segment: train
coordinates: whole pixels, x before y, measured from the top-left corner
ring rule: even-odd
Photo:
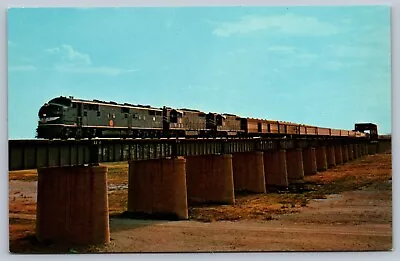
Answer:
[[[168,107],[157,108],[149,105],[138,105],[127,103],[118,103],[110,101],[79,99],[72,97],[59,96],[48,101],[38,111],[39,120],[35,138],[51,139],[118,138],[145,138],[198,137],[240,137],[303,136],[361,137],[368,138],[370,134],[363,132],[372,128],[371,133],[377,134],[376,125],[356,124],[354,130],[345,130],[320,127],[289,122],[243,117],[234,114],[207,112],[184,108],[180,109]]]

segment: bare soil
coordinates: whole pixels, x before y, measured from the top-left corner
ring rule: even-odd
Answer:
[[[128,166],[125,162],[108,164],[109,169],[108,176],[111,240],[109,244],[99,246],[77,247],[62,245],[43,245],[38,243],[35,238],[36,185],[37,175],[35,170],[9,172],[9,197],[10,251],[14,253],[66,253],[111,252],[198,252],[241,251],[343,251],[392,250],[392,184],[391,153],[384,153],[364,157],[311,176],[305,176],[305,188],[299,192],[256,194],[237,193],[235,205],[208,205],[189,207],[189,221],[165,221],[124,219],[118,216],[127,208],[127,174]]]

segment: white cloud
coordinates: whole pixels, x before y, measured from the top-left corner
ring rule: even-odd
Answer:
[[[75,50],[72,46],[64,44],[59,47],[45,49],[47,50],[44,51],[51,55],[57,55],[57,60],[52,69],[61,72],[71,73],[94,74],[101,74],[113,76],[120,75],[120,74],[136,72],[136,69],[126,69],[113,67],[103,66],[96,66],[92,64],[91,57],[87,54]]]
[[[31,65],[19,65],[15,66],[9,66],[8,69],[10,71],[33,71],[37,69],[35,66]]]
[[[56,54],[60,55],[63,62],[77,64],[81,64],[90,65],[91,63],[91,59],[89,55],[87,54],[81,53],[73,49],[73,47],[69,45],[62,45],[59,47],[46,49],[45,51],[51,54]]]
[[[320,36],[337,34],[338,30],[336,27],[328,23],[324,23],[313,17],[290,14],[284,14],[286,15],[264,16],[249,15],[241,17],[238,21],[232,22],[225,22],[219,23],[212,33],[217,36],[226,37],[233,35],[240,35],[254,32],[265,31],[274,31],[282,33],[297,35],[313,35]]]

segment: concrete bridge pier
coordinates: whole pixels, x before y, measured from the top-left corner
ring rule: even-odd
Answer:
[[[364,156],[368,155],[368,144],[366,143],[362,145],[364,146],[363,147],[364,151],[362,152],[364,152]]]
[[[335,152],[335,156],[336,164],[339,165],[343,164],[343,160],[342,147],[341,145],[335,145],[334,148]]]
[[[317,168],[316,149],[313,147],[308,147],[304,149],[303,149],[302,153],[303,159],[304,175],[312,175],[317,173]]]
[[[265,180],[263,152],[257,151],[259,152],[254,152],[236,153],[232,154],[233,175],[234,183],[234,189],[240,191],[240,190],[253,192],[260,193],[265,193],[266,189]]]
[[[377,153],[383,153],[391,150],[391,145],[390,141],[379,141],[377,144]]]
[[[287,150],[286,154],[288,181],[289,185],[294,184],[302,183],[304,179],[304,171],[303,162],[302,149],[300,148],[294,148],[296,149],[291,149]]]
[[[364,154],[365,156],[369,154],[368,150],[369,146],[369,144],[365,143],[364,145],[363,143]]]
[[[335,148],[333,145],[327,147],[327,159],[328,167],[330,168],[336,165]]]
[[[109,216],[107,186],[107,167],[103,166],[93,166],[83,167],[65,167],[43,168],[38,169],[37,207],[36,214],[36,237],[41,242],[48,242],[76,244],[82,245],[110,243]]]
[[[128,194],[128,213],[135,215],[148,215],[168,217],[175,219],[188,219],[187,195],[186,178],[186,159],[179,157],[178,158],[166,159],[140,160],[129,161]]]
[[[371,155],[376,154],[377,152],[378,143],[371,143],[369,144],[368,145],[368,154]]]
[[[327,158],[327,156],[326,147],[324,146],[320,147],[317,147],[316,150],[316,155],[317,171],[324,171],[328,169]]]
[[[353,158],[356,159],[360,157],[360,155],[359,144],[354,144],[353,147]]]
[[[348,160],[351,161],[355,158],[354,157],[353,144],[348,144]]]
[[[349,161],[348,146],[349,145],[343,145],[342,147],[342,151],[343,163],[345,163]]]
[[[364,143],[360,143],[359,146],[359,156],[361,157],[365,155],[365,144]]]
[[[210,203],[233,204],[235,203],[234,190],[234,182],[233,173],[232,154],[224,154],[222,155],[187,156],[186,161],[186,168],[187,196],[189,204],[202,203]]]
[[[288,179],[286,159],[286,149],[279,149],[281,150],[267,151],[264,152],[264,162],[266,191],[285,190],[288,188]]]

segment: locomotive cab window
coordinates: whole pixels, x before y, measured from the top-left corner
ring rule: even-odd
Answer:
[[[223,115],[217,115],[216,120],[216,125],[219,126],[223,126],[225,122],[226,117]]]
[[[121,110],[122,113],[129,113],[130,111],[130,109],[125,107],[122,107]]]
[[[183,114],[182,112],[176,110],[172,110],[170,114],[170,122],[173,123],[178,123],[180,118],[182,118]]]
[[[64,97],[57,97],[59,98],[55,98],[49,101],[49,103],[52,103],[65,106],[68,107],[72,106],[71,105],[71,99]]]

